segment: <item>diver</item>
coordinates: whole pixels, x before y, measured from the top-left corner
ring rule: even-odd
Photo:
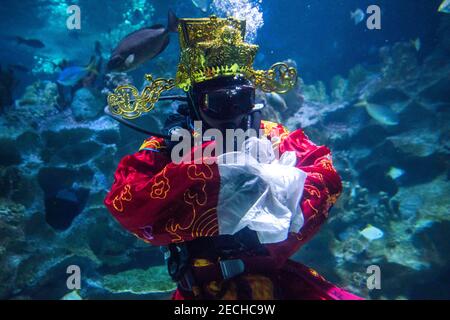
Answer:
[[[252,66],[258,46],[244,42],[245,22],[232,18],[224,19],[213,17],[198,19],[179,19],[181,57],[176,80],[146,78],[151,82],[140,94],[130,85],[122,86],[108,97],[109,109],[114,114],[131,119],[151,110],[163,92],[176,86],[187,91],[187,103],[180,106],[177,114],[169,117],[162,135],[149,137],[135,154],[124,157],[119,163],[113,184],[104,202],[111,213],[123,227],[145,242],[163,247],[169,274],[178,285],[172,299],[360,299],[355,296],[329,283],[315,271],[289,258],[317,232],[328,216],[328,212],[342,191],[341,179],[333,166],[329,148],[313,144],[301,129],[290,132],[280,124],[261,120],[261,107],[255,103],[255,90],[258,88],[266,92],[285,92],[295,86],[297,81],[297,71],[284,64],[276,64],[268,71],[254,70]],[[279,159],[270,159],[270,163],[261,164],[257,161],[242,166],[219,162],[207,163],[173,162],[171,158],[173,143],[169,137],[180,128],[190,130],[192,135],[203,134],[193,130],[193,121],[203,121],[204,129],[215,128],[222,132],[227,129],[257,129],[262,134],[252,140],[267,147],[267,153],[277,149]],[[203,150],[216,142],[211,140],[192,147],[192,155],[199,148]]]

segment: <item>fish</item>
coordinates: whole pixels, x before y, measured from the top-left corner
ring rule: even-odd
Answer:
[[[335,40],[336,41],[333,41],[332,45],[333,49],[338,49],[339,45],[339,42]]]
[[[269,104],[277,110],[281,111],[285,111],[288,109],[287,105],[285,101],[278,93],[273,92],[271,93],[266,93],[267,101],[268,99]]]
[[[29,69],[25,66],[22,64],[13,64],[9,65],[9,68],[11,68],[17,71],[22,72],[29,72]]]
[[[386,106],[382,105],[375,104],[369,103],[364,100],[354,105],[360,107],[364,107],[369,115],[375,120],[381,124],[385,125],[390,126],[398,125],[399,121],[398,115],[390,108]]]
[[[441,4],[438,9],[438,12],[446,13],[450,13],[450,0],[444,0]]]
[[[368,224],[364,229],[359,232],[363,237],[370,241],[371,241],[382,238],[384,236],[384,232],[378,228],[375,227],[369,224]]]
[[[420,51],[421,47],[421,42],[420,38],[416,38],[418,39],[412,40],[411,41],[412,46],[417,50],[415,51]]]
[[[73,186],[69,188],[62,188],[55,191],[51,194],[47,194],[45,197],[45,220],[51,227],[58,231],[63,231],[68,229],[71,225],[73,221],[84,209],[90,194],[90,189]]]
[[[351,18],[355,23],[355,25],[357,25],[363,21],[365,17],[365,13],[360,9],[359,8],[354,11],[355,12],[350,12],[350,16]]]
[[[83,300],[82,298],[77,291],[78,290],[74,290],[74,291],[68,293],[61,298],[61,300]]]
[[[37,39],[28,39],[18,36],[16,36],[15,39],[18,44],[26,45],[27,46],[38,49],[46,47],[45,46],[45,44],[41,41]]]
[[[58,78],[56,82],[63,86],[67,86],[67,87],[76,85],[79,81],[83,79],[91,73],[98,73],[96,66],[96,60],[95,58],[91,60],[88,66],[84,67],[78,66],[70,66],[66,67],[60,72]]]
[[[54,71],[58,69],[61,70],[61,71],[70,66],[70,62],[65,59],[62,59],[61,61],[57,63],[53,62],[49,62],[53,65],[54,69],[53,69]]]
[[[206,12],[207,12],[208,9],[210,4],[210,0],[191,0],[195,7],[199,8],[201,11]]]
[[[107,65],[109,71],[127,72],[135,69],[142,64],[149,60],[156,57],[166,48],[169,43],[169,32],[177,32],[178,24],[178,19],[173,12],[174,11],[169,10],[168,17],[168,26],[156,25],[140,29],[128,35],[120,41],[118,45],[113,51]]]
[[[67,67],[69,64],[69,62],[67,60],[63,59],[62,60],[58,62],[50,61],[49,62],[53,67],[53,72],[56,72],[58,70],[60,71]]]
[[[391,167],[388,172],[388,173],[386,174],[394,180],[398,179],[399,178],[405,174],[405,171],[403,169],[394,167]]]

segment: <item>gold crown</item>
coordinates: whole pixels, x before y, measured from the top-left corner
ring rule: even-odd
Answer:
[[[108,96],[108,103],[111,111],[125,118],[136,118],[144,112],[150,111],[158,100],[162,92],[169,90],[176,86],[186,91],[190,90],[193,84],[224,76],[232,76],[241,75],[251,81],[255,87],[267,92],[273,92],[284,93],[294,87],[297,81],[297,71],[293,68],[284,63],[276,63],[268,70],[253,70],[253,63],[259,46],[244,42],[246,22],[235,18],[219,18],[212,16],[208,18],[186,19],[180,19],[178,28],[181,53],[176,79],[159,79],[153,80],[150,75],[146,75],[146,79],[151,83],[140,93],[134,86],[129,85],[119,86],[114,93]]]

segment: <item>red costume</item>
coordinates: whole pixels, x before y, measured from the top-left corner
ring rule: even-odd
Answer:
[[[213,237],[219,234],[217,205],[219,200],[220,176],[217,164],[174,164],[165,150],[164,140],[152,137],[144,142],[138,153],[124,157],[121,161],[115,174],[115,181],[105,200],[105,204],[122,226],[142,240],[154,245],[165,245],[193,240],[202,237]],[[231,299],[357,299],[359,298],[329,283],[315,271],[299,263],[289,260],[289,257],[311,238],[326,219],[330,209],[340,195],[342,187],[340,178],[332,164],[330,151],[327,147],[314,145],[300,129],[290,133],[282,125],[263,121],[261,127],[275,148],[279,148],[280,155],[287,151],[294,151],[297,158],[296,166],[307,174],[304,190],[300,203],[305,223],[298,233],[289,233],[288,238],[282,242],[265,245],[269,252],[274,265],[270,272],[246,272],[231,279],[212,281],[201,285],[202,298]],[[204,259],[197,259],[191,262],[194,269],[201,272],[217,262]],[[172,299],[189,299],[193,297],[177,289]],[[204,148],[211,142],[203,143]]]

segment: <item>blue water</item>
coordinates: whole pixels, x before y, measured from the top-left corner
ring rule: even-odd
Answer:
[[[368,30],[365,19],[356,25],[349,13],[361,8],[364,12],[374,1],[340,0],[307,1],[299,0],[244,0],[226,9],[241,11],[246,4],[258,14],[247,21],[251,35],[246,39],[260,46],[254,67],[267,70],[273,63],[289,59],[296,64],[302,85],[295,89],[298,95],[284,95],[288,110],[267,113],[268,120],[283,122],[291,129],[302,127],[314,142],[327,145],[333,152],[334,162],[344,181],[344,191],[321,232],[293,258],[312,266],[331,281],[366,298],[409,299],[425,298],[450,299],[448,235],[450,206],[449,200],[450,78],[450,14],[436,11],[442,0],[380,0],[375,3],[381,8],[381,30]],[[87,271],[80,294],[83,298],[123,298],[134,294],[111,292],[101,281],[103,276],[135,269],[143,269],[164,264],[157,248],[143,247],[115,223],[102,205],[102,199],[112,183],[115,168],[121,157],[135,151],[145,137],[105,120],[102,113],[108,90],[106,63],[112,50],[123,36],[142,27],[158,24],[167,25],[167,12],[171,8],[178,17],[206,17],[212,14],[222,15],[217,1],[211,1],[205,13],[188,0],[126,0],[122,1],[88,0],[32,0],[12,1],[0,0],[0,93],[0,140],[5,148],[0,153],[0,187],[5,191],[0,200],[0,234],[2,254],[0,263],[0,298],[60,298],[66,293],[64,267],[69,264],[79,264]],[[63,232],[55,231],[44,221],[45,201],[62,189],[74,196],[82,187],[90,190],[87,203],[73,209],[75,218],[70,228]],[[178,34],[171,33],[169,46],[158,56],[124,75],[140,88],[144,74],[174,78],[179,55]],[[83,70],[95,58],[99,72],[69,88],[56,85],[62,69],[73,66]],[[166,105],[138,122],[152,130],[159,130],[163,120],[176,106]],[[395,113],[395,125],[384,122],[368,108],[353,106],[362,99],[373,105],[382,105]],[[374,263],[382,268],[382,290],[368,290],[365,284],[366,268]],[[67,30],[67,8],[72,3],[81,8],[81,30]],[[370,241],[359,234],[369,223],[384,231],[384,237]],[[18,43],[16,37],[38,40],[44,44],[44,48]],[[168,295],[146,293],[144,298],[167,298]],[[101,45],[100,53],[94,49],[97,41]],[[45,252],[37,255],[37,247]]]

